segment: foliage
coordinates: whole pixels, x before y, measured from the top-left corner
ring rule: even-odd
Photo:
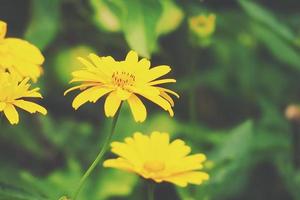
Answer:
[[[72,193],[82,174],[93,159],[108,132],[111,121],[103,117],[102,101],[95,105],[86,105],[75,112],[71,106],[72,96],[64,97],[63,93],[67,88],[70,72],[78,66],[76,56],[85,56],[92,51],[101,55],[112,55],[121,61],[130,48],[135,50],[142,56],[150,57],[153,65],[166,64],[172,66],[172,76],[178,80],[171,89],[179,92],[181,96],[175,103],[175,117],[171,118],[150,103],[146,103],[149,113],[144,124],[135,124],[127,104],[123,107],[113,140],[122,140],[136,131],[149,133],[155,130],[169,132],[173,138],[182,138],[192,147],[193,153],[202,152],[207,153],[209,161],[204,169],[210,174],[210,181],[200,186],[177,188],[168,184],[160,184],[156,189],[156,199],[206,200],[299,199],[300,175],[292,160],[293,154],[292,136],[295,124],[287,120],[284,115],[284,108],[291,103],[299,103],[300,56],[299,52],[300,24],[298,10],[290,5],[297,4],[294,0],[280,1],[235,0],[231,2],[211,1],[139,0],[92,0],[88,1],[76,0],[35,0],[27,1],[5,0],[0,6],[0,18],[6,21],[10,28],[9,36],[21,36],[41,48],[46,59],[43,78],[39,81],[44,98],[41,102],[50,112],[46,117],[34,117],[24,113],[19,126],[10,126],[3,117],[0,124],[0,200],[58,199],[62,196]],[[145,199],[145,183],[141,178],[112,169],[104,169],[99,165],[81,194],[80,199],[100,200]],[[188,18],[203,13],[214,13],[216,17],[216,29],[208,46],[197,46],[191,41],[188,26]],[[105,157],[113,157],[108,153]]]

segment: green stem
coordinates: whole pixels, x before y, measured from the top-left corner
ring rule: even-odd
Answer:
[[[105,153],[108,147],[111,140],[112,136],[114,133],[119,115],[122,104],[121,104],[117,112],[114,117],[112,122],[112,126],[110,134],[107,137],[101,149],[96,158],[85,173],[81,179],[77,188],[75,191],[74,195],[72,200],[76,200],[85,182],[90,175],[101,160]]]
[[[155,186],[153,182],[151,181],[150,181],[147,183],[148,187],[148,200],[154,200],[154,194]]]

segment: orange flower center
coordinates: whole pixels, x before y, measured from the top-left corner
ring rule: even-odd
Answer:
[[[112,74],[112,80],[113,84],[118,86],[119,87],[124,88],[126,86],[132,86],[134,84],[135,80],[135,76],[132,74],[128,72],[119,72],[117,71]]]
[[[148,171],[149,172],[157,172],[161,171],[165,169],[165,164],[163,162],[159,161],[148,161],[144,163],[144,169]]]

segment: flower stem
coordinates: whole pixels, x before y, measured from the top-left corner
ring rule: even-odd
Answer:
[[[113,134],[114,134],[120,111],[122,105],[122,103],[118,109],[118,110],[113,119],[112,123],[112,127],[110,133],[107,137],[105,141],[96,158],[85,173],[81,179],[72,199],[72,200],[76,200],[85,182],[90,175],[101,160],[105,153],[108,147]]]
[[[148,200],[154,200],[154,194],[155,186],[153,182],[152,181],[148,181],[150,182],[147,182],[148,190]]]

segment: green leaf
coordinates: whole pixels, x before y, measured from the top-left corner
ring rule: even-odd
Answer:
[[[155,49],[157,45],[157,38],[158,36],[155,30],[162,11],[161,5],[158,0],[147,0],[143,1],[137,0],[127,0],[125,5],[126,7],[126,12],[123,17],[122,24],[126,40],[131,48],[136,51],[142,56],[146,57],[150,57],[151,54]]]
[[[90,0],[91,5],[94,11],[93,18],[93,20],[96,26],[102,30],[113,32],[117,32],[121,31],[121,24],[120,19],[117,13],[119,12],[114,12],[114,9],[111,8],[109,2],[107,2],[103,0]]]
[[[13,186],[2,183],[0,183],[0,200],[41,200],[46,199],[40,196],[36,196],[18,187]]]
[[[162,1],[161,1],[163,9],[163,11],[160,19],[157,25],[157,29],[156,30],[159,35],[162,34],[166,34],[173,31],[179,26],[183,19],[184,15],[184,14],[180,7],[179,7],[171,0],[164,0]]]
[[[30,23],[26,33],[25,34],[25,38],[29,41],[36,45],[42,50],[46,48],[49,44],[55,37],[57,33],[59,24],[59,13],[60,0],[32,0],[32,10],[31,12],[32,14]]]
[[[252,29],[258,40],[260,40],[270,51],[274,56],[274,57],[283,62],[298,70],[300,70],[300,57],[298,53],[289,45],[279,37],[267,28],[263,26],[258,24],[253,24]]]
[[[292,31],[285,25],[279,22],[271,12],[265,8],[258,4],[250,0],[238,0],[239,3],[249,16],[263,24],[268,26],[274,31],[282,37],[291,42],[294,41],[295,37]]]

